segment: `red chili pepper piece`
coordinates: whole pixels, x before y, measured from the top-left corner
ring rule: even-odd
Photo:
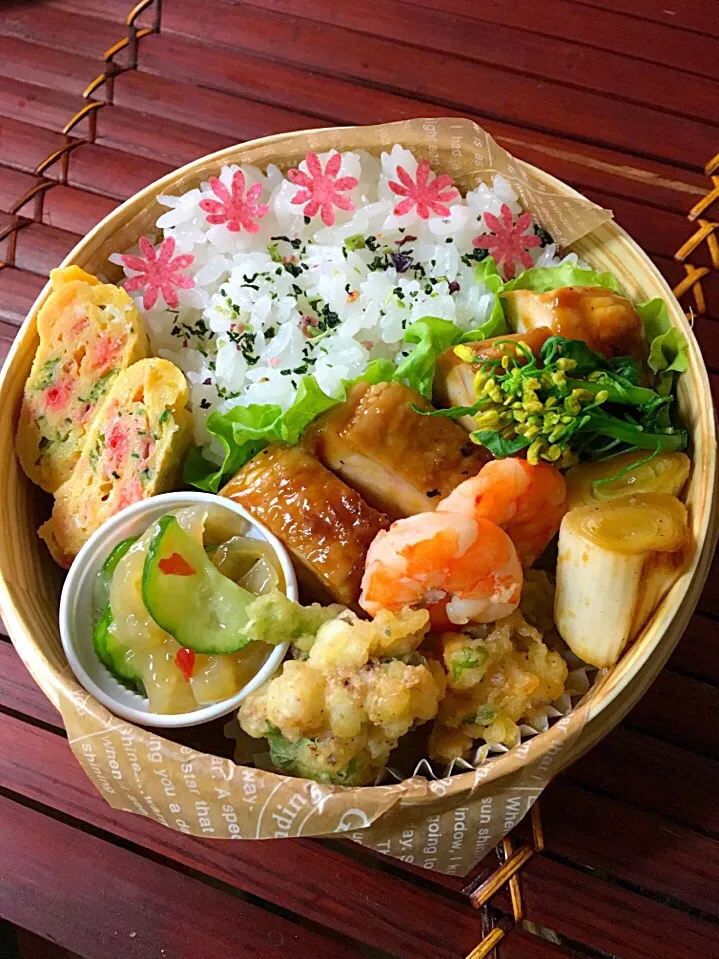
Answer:
[[[196,659],[196,655],[194,651],[188,648],[182,648],[176,653],[175,662],[178,668],[181,672],[186,682],[190,682]]]
[[[175,552],[168,557],[160,559],[159,564],[159,568],[163,574],[182,576],[190,576],[195,575],[196,571],[185,559],[181,554]]]

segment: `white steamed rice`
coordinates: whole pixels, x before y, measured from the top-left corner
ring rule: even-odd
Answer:
[[[400,217],[392,212],[399,199],[387,185],[397,178],[398,164],[415,178],[418,162],[411,153],[397,144],[379,160],[364,152],[343,153],[339,177],[354,176],[359,184],[347,194],[355,203],[354,213],[335,209],[335,223],[328,228],[317,215],[307,224],[302,207],[290,203],[298,189],[272,164],[265,173],[253,166],[223,166],[219,178],[229,189],[234,171],[241,169],[248,185],[262,183],[261,201],[270,205],[256,233],[230,232],[225,224],[210,225],[199,205],[203,198],[216,199],[207,183],[182,195],[157,197],[168,210],[157,221],[158,231],[176,241],[175,254],[191,253],[195,260],[185,272],[194,279],[194,289],[178,290],[179,309],[169,309],[161,294],[152,310],[143,310],[141,293],[132,294],[148,325],[153,352],[176,363],[186,373],[190,386],[196,440],[210,458],[221,463],[223,450],[205,428],[206,417],[214,410],[224,412],[237,405],[276,403],[287,409],[305,372],[314,374],[323,392],[337,396],[343,380],[361,376],[371,359],[398,359],[412,348],[402,341],[405,328],[414,321],[428,315],[451,320],[465,331],[481,325],[490,315],[495,297],[486,286],[475,281],[472,238],[488,231],[482,218],[485,211],[497,215],[506,203],[515,217],[522,211],[513,188],[497,174],[491,189],[484,184],[448,202],[451,216],[420,219],[415,209]],[[558,264],[554,243],[528,250],[536,266]],[[405,263],[387,255],[390,251],[411,257],[411,267],[399,273]],[[331,153],[319,156],[324,167]],[[366,245],[357,249],[360,234]],[[110,259],[121,264],[120,253]]]

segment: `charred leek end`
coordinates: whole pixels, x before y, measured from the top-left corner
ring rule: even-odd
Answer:
[[[584,464],[568,471],[566,475],[569,509],[598,504],[604,501],[635,493],[662,493],[677,497],[686,483],[690,468],[690,458],[682,452],[661,453],[648,457],[645,449],[619,455],[604,461]]]
[[[678,564],[663,557],[681,550],[688,538],[686,507],[674,497],[659,492],[626,496],[570,511],[565,517],[560,528],[555,601],[555,620],[560,634],[575,654],[592,665],[605,668],[617,661],[625,645],[636,633],[675,576]]]

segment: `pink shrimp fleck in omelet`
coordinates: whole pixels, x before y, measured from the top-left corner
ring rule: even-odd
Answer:
[[[94,370],[103,370],[111,366],[115,360],[118,354],[124,348],[124,342],[123,338],[110,336],[100,336],[95,345],[93,353],[92,366]]]
[[[127,455],[130,439],[128,426],[119,419],[115,419],[107,433],[105,439],[105,444],[107,451],[107,461],[115,468],[122,464]]]
[[[46,410],[56,413],[63,409],[67,404],[70,398],[72,391],[72,384],[66,381],[62,381],[47,388],[42,395],[42,400]]]
[[[143,497],[143,488],[140,480],[136,477],[132,477],[123,484],[118,492],[116,502],[112,511],[116,513],[136,502],[139,502]]]
[[[23,469],[31,480],[52,494],[69,479],[79,460],[89,430],[116,376],[147,355],[148,343],[144,324],[126,291],[111,284],[105,284],[75,265],[51,271],[52,291],[37,315],[38,348],[25,386],[16,437],[16,450]]]
[[[88,430],[80,457],[70,477],[57,489],[51,518],[40,528],[39,533],[60,565],[67,567],[85,542],[105,520],[134,503],[173,487],[177,470],[190,440],[192,426],[191,415],[186,408],[188,389],[184,374],[168,360],[153,358],[141,360],[115,375],[106,398]]]
[[[522,569],[514,546],[508,535],[490,520],[460,514],[435,512],[419,514],[396,521],[389,529],[378,534],[368,550],[359,603],[372,616],[382,608],[397,611],[407,606],[428,608],[434,628],[442,628],[449,624],[493,621],[508,616],[518,606],[523,580]]]
[[[544,550],[559,528],[562,519],[567,510],[567,492],[564,477],[556,468],[546,462],[532,465],[522,458],[495,459],[484,465],[477,475],[463,482],[438,505],[437,511],[458,513],[476,518],[489,519],[505,530],[513,542],[525,567],[530,567]]]

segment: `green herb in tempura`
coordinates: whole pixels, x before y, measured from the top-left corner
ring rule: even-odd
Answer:
[[[670,413],[673,397],[637,385],[636,367],[630,357],[609,361],[580,341],[554,336],[546,341],[537,358],[525,343],[508,341],[514,348],[514,353],[480,362],[475,379],[476,401],[473,406],[433,412],[425,415],[474,416],[477,428],[471,435],[473,442],[485,446],[497,457],[512,456],[526,448],[528,462],[535,464],[543,460],[564,468],[575,465],[582,459],[601,459],[614,454],[638,449],[676,451],[687,447],[687,435],[685,429],[671,424]],[[459,345],[454,349],[461,359],[476,363],[475,354]]]
[[[451,670],[453,681],[457,682],[464,671],[468,669],[476,669],[484,665],[487,661],[489,656],[486,650],[481,647],[463,647],[459,657],[453,659],[451,663]]]

